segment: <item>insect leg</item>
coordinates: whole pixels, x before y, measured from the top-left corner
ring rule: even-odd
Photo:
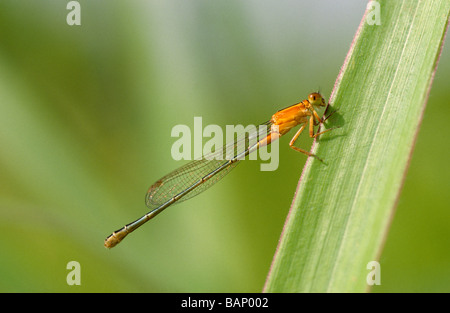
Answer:
[[[309,134],[311,138],[315,138],[321,135],[322,134],[335,129],[338,128],[339,128],[339,126],[328,129],[318,133],[314,134],[314,126],[315,125],[317,125],[315,120],[314,117],[313,119],[314,115],[317,115],[316,112],[314,111],[315,114],[310,117],[310,130]],[[329,115],[323,119],[319,119],[322,124],[334,113],[337,111],[335,110]],[[314,125],[312,124],[314,123]]]
[[[294,145],[299,136],[306,126],[306,124],[303,124],[291,140],[289,144],[289,146],[293,149],[306,155],[311,156],[316,158],[320,161],[323,162],[323,160],[316,156],[316,155],[295,146]]]

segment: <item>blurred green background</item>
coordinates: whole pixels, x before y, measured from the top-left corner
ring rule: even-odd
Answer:
[[[288,148],[289,137],[280,141],[280,168],[273,172],[259,172],[259,161],[246,161],[217,185],[201,195],[167,210],[112,250],[103,248],[103,240],[110,233],[146,213],[144,194],[153,182],[184,163],[171,159],[171,128],[178,124],[193,125],[193,116],[203,116],[203,125],[252,124],[266,121],[276,111],[305,98],[308,93],[319,89],[328,98],[365,9],[365,1],[270,1],[266,0],[116,1],[81,1],[81,26],[69,26],[66,22],[68,1],[36,1],[0,0],[0,292],[261,292],[306,157]],[[376,292],[450,292],[450,245],[449,138],[446,124],[450,111],[450,53],[448,45],[443,51],[397,210],[381,258],[381,285],[371,289]],[[81,286],[68,286],[66,264],[73,260],[81,264]],[[308,149],[310,141],[304,137],[301,146]]]

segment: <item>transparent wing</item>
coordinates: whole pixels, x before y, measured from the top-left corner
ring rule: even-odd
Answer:
[[[235,140],[212,152],[204,155],[201,159],[192,161],[177,169],[162,178],[152,185],[146,195],[146,205],[150,208],[157,208],[168,201],[175,196],[197,183],[203,178],[222,166],[223,168],[208,179],[203,182],[196,188],[185,195],[176,202],[177,203],[187,200],[201,193],[213,185],[236,167],[240,160],[230,163],[229,161],[244,155],[254,147],[260,139],[266,136],[270,132],[271,126],[270,121],[262,124],[250,131],[246,131],[237,135]]]

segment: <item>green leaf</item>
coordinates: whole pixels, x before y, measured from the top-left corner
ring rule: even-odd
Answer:
[[[449,16],[450,4],[449,0],[433,1],[391,1],[374,1],[375,7],[368,7],[337,80],[330,102],[332,110],[339,109],[326,123],[326,127],[342,126],[338,129],[322,135],[313,147],[313,152],[325,160],[324,164],[310,157],[306,164],[289,214],[264,288],[265,292],[361,292],[371,289],[366,280],[372,269],[367,263],[378,260],[398,199],[419,128],[444,38]],[[376,19],[377,2],[379,5],[379,25],[371,23]]]

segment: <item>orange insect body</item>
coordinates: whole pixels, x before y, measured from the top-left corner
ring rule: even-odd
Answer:
[[[308,99],[288,107],[277,112],[273,115],[270,121],[272,124],[272,129],[269,135],[260,142],[260,146],[266,145],[282,136],[298,125],[303,124],[303,125],[299,130],[291,141],[290,145],[293,149],[313,157],[316,156],[298,148],[293,145],[296,140],[305,127],[308,122],[310,123],[310,137],[315,137],[323,133],[314,134],[314,126],[324,121],[318,115],[313,106],[322,107],[326,105],[322,96],[318,93],[313,93],[308,96]]]
[[[274,125],[278,125],[280,135],[284,135],[286,133],[292,128],[300,124],[304,124],[308,123],[308,119],[312,118],[314,123],[312,124],[317,125],[321,120],[313,106],[325,106],[325,101],[319,93],[313,93],[309,95],[308,99],[304,100],[301,102],[281,110],[277,112],[273,115],[271,120]]]
[[[277,112],[272,116],[271,121],[273,125],[277,125],[279,128],[278,132],[282,135],[286,134],[290,129],[300,124],[306,123],[308,122],[308,118],[311,114],[304,102],[299,103],[292,106]],[[307,103],[307,100],[303,101]]]

